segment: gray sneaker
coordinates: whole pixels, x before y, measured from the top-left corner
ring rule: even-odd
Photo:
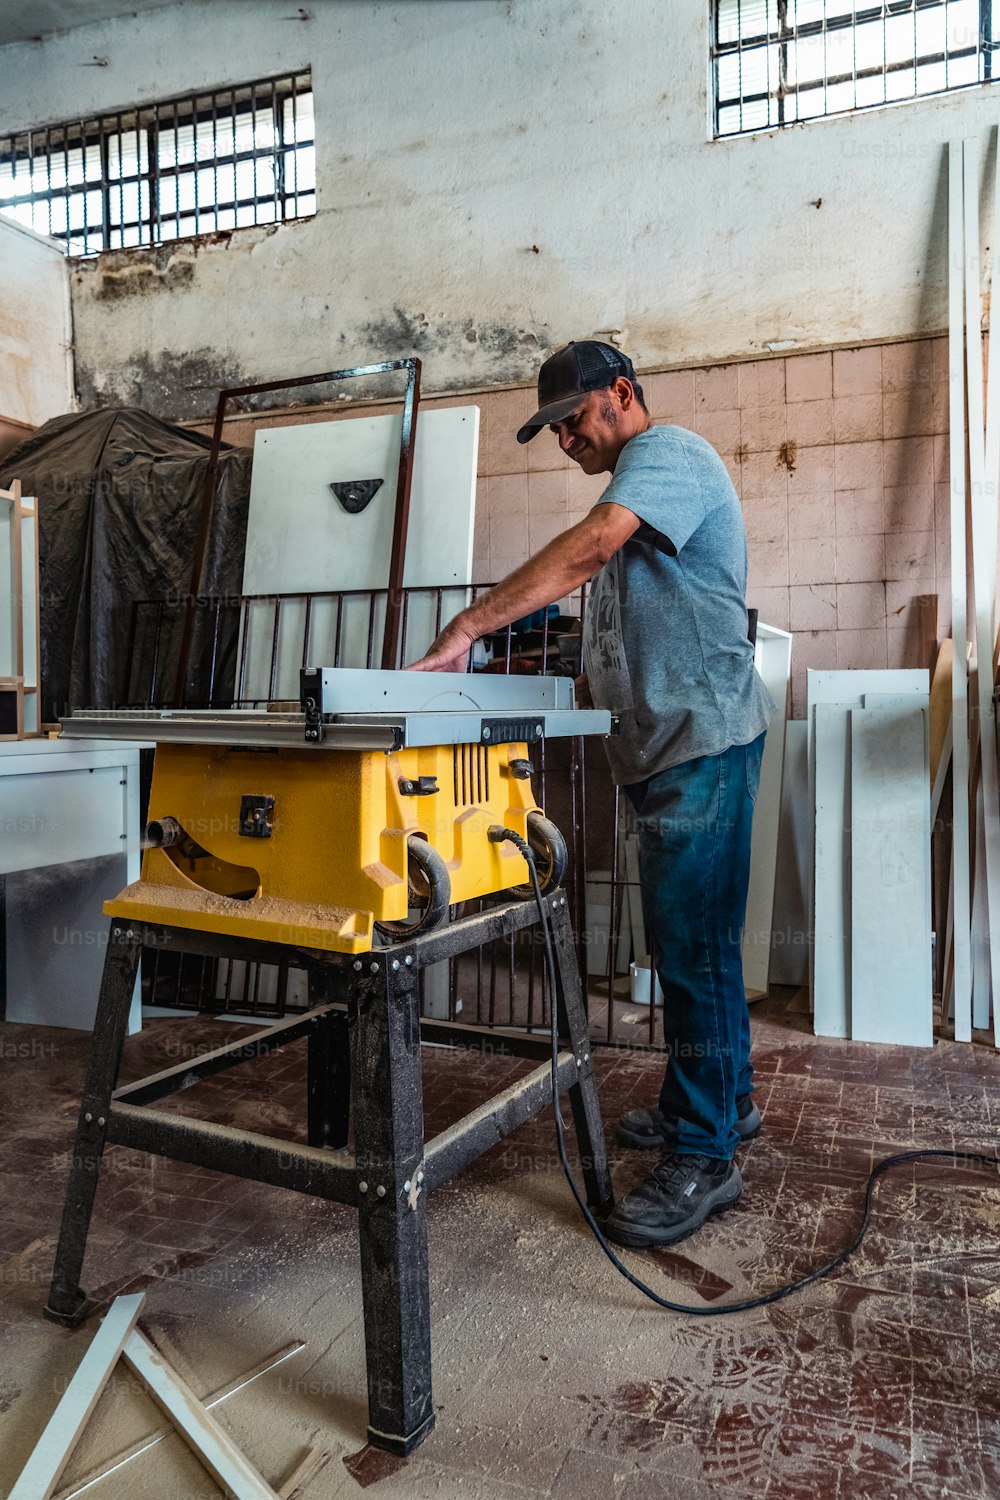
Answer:
[[[616,1136],[619,1142],[632,1148],[669,1150],[677,1144],[677,1124],[657,1109],[634,1109],[623,1115],[616,1128]],[[761,1135],[762,1116],[751,1094],[738,1097],[736,1129],[741,1146]]]
[[[607,1238],[620,1245],[636,1248],[647,1248],[676,1243],[694,1233],[710,1216],[724,1212],[738,1202],[742,1194],[742,1178],[736,1163],[695,1155],[667,1153],[645,1179],[616,1206],[604,1225]]]

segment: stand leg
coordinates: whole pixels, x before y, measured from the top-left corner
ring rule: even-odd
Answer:
[[[382,957],[377,972],[355,990],[357,1010],[353,1028],[354,1129],[369,1400],[369,1442],[403,1455],[410,1452],[431,1432],[435,1421],[432,1407],[426,1212],[427,1194],[422,1186],[423,1122],[417,975],[409,968],[391,969],[389,957]]]
[[[308,1034],[307,1047],[307,1088],[308,1142],[312,1146],[340,1149],[348,1144],[349,1130],[351,1076],[349,1031],[346,1015],[335,1013],[318,1019]]]
[[[560,1035],[567,1037],[577,1058],[584,1059],[578,1073],[578,1081],[568,1092],[580,1152],[588,1205],[597,1217],[605,1217],[615,1205],[608,1168],[603,1128],[592,1067],[589,1031],[583,1004],[582,987],[566,897],[562,895],[562,906],[550,910],[559,991],[557,999]]]
[[[122,1049],[142,946],[140,936],[113,919],[93,1034],[93,1048],[76,1137],[46,1316],[67,1326],[74,1326],[81,1320],[85,1299],[79,1281],[104,1147],[112,1092],[116,1085]]]

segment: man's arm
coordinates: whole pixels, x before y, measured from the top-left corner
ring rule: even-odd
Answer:
[[[408,669],[422,671],[464,671],[467,654],[476,640],[573,592],[609,560],[641,524],[638,516],[623,506],[609,503],[596,505],[581,522],[565,531],[456,617],[433,642],[426,655]]]

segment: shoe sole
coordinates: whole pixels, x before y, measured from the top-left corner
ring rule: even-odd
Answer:
[[[710,1203],[703,1214],[679,1231],[661,1231],[631,1227],[618,1228],[607,1221],[603,1226],[604,1235],[614,1243],[629,1248],[643,1249],[656,1248],[679,1243],[692,1236],[712,1217],[723,1213],[737,1204],[743,1195],[743,1185],[741,1181],[734,1196]]]
[[[619,1123],[616,1127],[616,1138],[618,1142],[630,1148],[644,1150],[658,1149],[662,1152],[676,1146],[676,1137],[643,1135],[629,1131]],[[761,1136],[762,1123],[758,1123],[755,1127],[745,1134],[739,1133],[737,1149]]]

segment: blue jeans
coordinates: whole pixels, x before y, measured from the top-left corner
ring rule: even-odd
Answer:
[[[751,828],[764,743],[763,733],[751,743],[679,764],[627,789],[638,816],[641,891],[647,932],[664,998],[664,1035],[669,1057],[659,1103],[661,1112],[678,1120],[678,1152],[729,1160],[736,1149],[736,1098],[751,1092],[750,1030],[742,970],[741,949],[749,876]]]

